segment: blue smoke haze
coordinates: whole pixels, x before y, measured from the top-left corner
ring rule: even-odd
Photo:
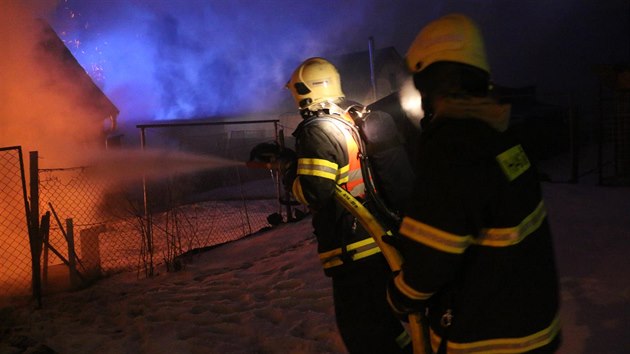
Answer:
[[[574,89],[576,79],[586,79],[589,87],[596,84],[589,69],[591,65],[628,60],[629,6],[626,0],[611,0],[606,2],[482,0],[452,1],[394,1],[326,0],[322,1],[180,0],[67,0],[59,2],[49,21],[81,64],[120,110],[120,121],[138,121],[232,115],[253,112],[272,112],[283,110],[289,95],[284,86],[294,68],[306,57],[335,55],[366,50],[368,38],[373,35],[379,48],[393,46],[403,55],[419,29],[428,21],[440,15],[455,11],[467,13],[479,22],[486,37],[486,45],[495,81],[510,85],[538,84],[552,90]]]
[[[362,17],[361,11],[354,11],[362,2],[352,1],[341,4],[337,2],[257,1],[68,1],[60,4],[53,17],[53,26],[82,65],[121,111],[121,119],[166,119],[235,114],[254,111],[273,111],[289,94],[283,87],[294,67],[307,57],[329,53],[337,54],[354,50],[363,50],[371,33],[360,34],[356,28]],[[354,42],[352,36],[362,36],[360,42]]]

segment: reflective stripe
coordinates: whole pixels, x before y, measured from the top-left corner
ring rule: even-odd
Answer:
[[[404,348],[410,344],[411,342],[411,337],[407,331],[405,330],[403,330],[399,336],[395,339],[395,341],[399,348]]]
[[[353,125],[352,118],[347,114],[343,116],[332,116],[318,117],[310,120],[309,123],[320,122],[324,122],[337,128],[344,136],[348,161],[347,165],[340,167],[330,161],[314,159],[298,159],[298,174],[317,176],[334,180],[339,185],[344,185],[351,195],[363,197],[365,193],[365,190],[359,157],[359,147],[350,131],[351,127],[347,125]],[[326,131],[329,126],[320,124],[320,128]],[[303,168],[300,164],[301,160],[304,160]],[[321,161],[327,162],[325,165],[320,164]],[[310,165],[314,164],[319,166],[316,168]],[[322,166],[329,167],[323,171]]]
[[[373,238],[367,238],[360,241],[350,244],[346,248],[347,251],[354,251],[351,255],[351,260],[357,260],[382,252]],[[319,253],[320,260],[325,269],[341,265],[344,263],[341,258],[342,254],[342,248],[338,248],[330,251]]]
[[[349,169],[350,169],[349,165],[345,165],[337,170],[337,175],[336,180],[337,184],[343,184],[348,182],[349,180]]]
[[[464,236],[449,233],[420,222],[409,217],[405,217],[400,227],[400,233],[405,236],[415,241],[444,252],[456,254],[460,254],[464,252],[467,247],[472,243],[472,236],[468,235]]]
[[[338,170],[338,175],[337,184],[341,185],[345,184],[351,195],[355,196],[363,196],[365,193],[365,186],[363,180],[362,173],[360,169],[349,170],[351,166],[347,165]]]
[[[316,176],[333,180],[336,180],[337,176],[337,169],[338,165],[335,163],[327,160],[314,158],[299,158],[298,160],[297,175],[303,175]]]
[[[292,192],[296,200],[297,201],[302,204],[306,206],[308,206],[308,202],[305,197],[303,193],[303,191],[299,177],[300,176],[297,176],[293,183],[292,188]]]
[[[447,342],[447,351],[449,354],[466,353],[502,354],[519,353],[530,351],[548,344],[556,337],[560,330],[560,324],[559,315],[556,316],[548,327],[538,332],[524,337],[512,338],[506,338],[494,339],[465,343]],[[434,351],[437,351],[441,341],[441,337],[431,330],[431,345]]]
[[[365,187],[362,174],[360,167],[358,169],[350,170],[349,175],[349,181],[347,187],[353,196],[365,196]]]
[[[365,189],[361,167],[361,162],[359,159],[359,147],[353,136],[348,130],[349,129],[340,127],[340,129],[344,134],[346,141],[346,147],[348,155],[348,178],[346,186],[347,190],[355,197],[359,196],[363,197],[365,193]]]
[[[469,235],[463,236],[449,233],[408,217],[403,219],[400,229],[400,233],[412,240],[441,251],[454,254],[460,254],[464,252],[466,248],[472,244],[491,247],[508,247],[519,243],[540,227],[546,216],[546,212],[543,201],[540,201],[535,210],[516,226],[507,228],[486,228],[482,229],[478,238],[474,238]]]
[[[482,231],[479,239],[474,242],[483,246],[500,247],[504,247],[514,245],[520,242],[539,228],[546,216],[546,210],[543,201],[540,201],[536,209],[521,222],[518,226],[509,228],[500,228],[482,229]]]
[[[413,300],[426,300],[430,298],[435,292],[427,293],[421,292],[416,290],[406,283],[404,280],[403,272],[401,271],[394,279],[394,283],[397,289],[403,294],[409,298]]]
[[[362,173],[359,167],[358,169],[354,169],[349,171],[348,174],[350,180],[362,180]]]

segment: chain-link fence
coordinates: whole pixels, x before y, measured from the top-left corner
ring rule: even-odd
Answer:
[[[24,173],[24,167],[21,148],[17,147],[0,148],[0,201],[0,248],[0,304],[13,297],[29,294],[31,289],[31,268],[32,268],[27,219],[27,204]]]
[[[95,178],[94,167],[36,168],[39,181],[37,191],[31,191],[31,198],[37,198],[42,219],[40,234],[42,238],[41,265],[41,289],[44,294],[76,287],[101,276],[123,271],[136,270],[139,275],[150,275],[157,269],[175,270],[184,265],[182,254],[236,240],[271,226],[290,212],[280,201],[282,195],[279,176],[275,170],[249,169],[245,164],[253,147],[261,143],[278,140],[277,121],[262,121],[227,127],[234,123],[189,126],[175,125],[143,126],[143,148],[213,157],[215,161],[228,161],[225,165],[199,167],[191,171],[170,173],[169,158],[154,162],[167,172],[159,177],[114,183],[110,179]],[[31,252],[29,242],[27,201],[21,152],[18,148],[2,148],[0,152],[0,191],[2,199],[0,226],[0,285],[0,297],[3,301],[14,295],[22,298],[30,295],[32,287]],[[143,151],[136,148],[135,153],[142,157]]]
[[[91,178],[90,167],[55,169],[40,169],[40,197],[42,208],[52,213],[49,235],[43,251],[43,288],[52,288],[60,280],[50,281],[57,275],[55,269],[60,269],[63,277],[67,277],[67,267],[72,259],[71,251],[78,256],[78,273],[99,274],[137,269],[151,275],[157,265],[164,264],[168,270],[176,269],[182,265],[176,262],[178,256],[192,250],[220,244],[238,239],[270,225],[268,220],[269,214],[282,212],[279,202],[278,176],[272,171],[247,169],[244,162],[249,158],[249,152],[256,144],[277,139],[275,121],[263,121],[252,125],[271,123],[271,129],[234,129],[217,134],[217,123],[208,123],[215,128],[203,130],[204,124],[190,127],[183,124],[143,126],[143,148],[209,155],[243,163],[201,168],[192,173],[173,173],[119,186]],[[172,160],[164,159],[158,162],[161,169],[168,171]],[[72,225],[74,239],[69,242],[66,228],[69,219]]]
[[[75,252],[79,260],[77,265],[79,272],[99,274],[126,270],[137,264],[138,250],[140,244],[137,230],[126,225],[133,225],[133,214],[119,213],[110,213],[104,204],[108,195],[118,192],[102,180],[90,178],[90,167],[79,167],[75,168],[39,169],[39,185],[40,209],[42,213],[51,212],[49,233],[44,243],[42,258],[43,269],[42,278],[45,290],[64,285],[68,275],[68,265],[71,260],[70,253]],[[72,231],[68,227],[70,220],[72,225]],[[69,237],[73,238],[69,244]]]
[[[630,185],[630,88],[624,89],[602,89],[600,96],[600,106],[598,146],[598,161],[599,183],[603,185]]]
[[[166,263],[170,268],[172,259],[183,253],[198,248],[220,244],[243,237],[268,225],[265,217],[274,211],[276,200],[268,198],[262,202],[253,203],[245,198],[226,200],[215,199],[211,196],[192,202],[176,204],[174,196],[178,194],[175,177],[164,181],[154,181],[150,186],[148,196],[160,200],[150,203],[154,212],[145,214],[140,196],[140,184],[123,189],[103,182],[99,183],[90,177],[90,167],[60,169],[40,169],[40,197],[43,209],[52,213],[48,243],[44,244],[43,259],[44,268],[43,277],[44,288],[55,287],[60,279],[53,280],[58,267],[67,278],[67,266],[71,259],[66,226],[68,218],[72,220],[74,249],[79,259],[77,266],[80,273],[99,274],[135,269],[142,269],[150,265],[150,259],[155,265]],[[268,175],[266,180],[257,181],[264,191],[274,186]],[[233,188],[237,190],[243,188],[237,183]],[[180,176],[187,180],[191,176]],[[146,231],[151,226],[151,233]],[[151,234],[152,240],[146,238]]]
[[[166,263],[167,267],[179,267],[172,263],[177,255],[191,249],[218,244],[234,240],[268,226],[270,213],[282,215],[282,205],[278,202],[282,198],[278,175],[272,171],[250,169],[245,166],[251,151],[258,144],[272,141],[277,142],[279,137],[278,120],[178,123],[137,125],[141,132],[143,150],[164,149],[175,150],[182,153],[209,156],[220,159],[213,168],[200,169],[194,173],[172,175],[168,179],[147,180],[144,186],[144,204],[141,209],[147,214],[145,230],[147,257],[158,256],[157,261]],[[145,258],[144,263],[150,273],[154,259]],[[164,168],[168,168],[168,162],[164,161]]]

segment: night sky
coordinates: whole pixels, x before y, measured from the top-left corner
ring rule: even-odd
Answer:
[[[536,85],[541,93],[558,94],[573,94],[588,107],[598,83],[593,70],[594,65],[630,62],[630,2],[626,0],[587,1],[547,0],[444,0],[390,1],[340,0],[306,1],[285,0],[269,1],[230,0],[66,0],[38,10],[51,24],[81,64],[121,111],[119,120],[123,122],[196,117],[276,110],[277,102],[289,95],[284,86],[294,68],[304,59],[311,56],[331,56],[367,50],[369,37],[373,36],[377,48],[394,46],[402,56],[422,25],[439,16],[451,12],[461,12],[469,15],[479,23],[484,34],[494,82],[513,87]]]

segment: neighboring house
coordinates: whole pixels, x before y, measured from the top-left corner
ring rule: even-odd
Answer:
[[[331,62],[336,66],[339,71],[341,76],[342,88],[347,98],[365,105],[369,104],[398,90],[407,74],[406,73],[402,56],[398,53],[394,47],[379,48],[373,51],[372,65],[371,66],[370,53],[368,50],[330,57]]]
[[[120,144],[121,135],[117,133],[117,119],[119,110],[109,99],[94,82],[83,67],[79,63],[54,30],[49,24],[42,20],[38,22],[42,25],[42,39],[40,43],[43,49],[42,53],[46,56],[46,62],[58,64],[54,69],[59,70],[58,74],[65,79],[67,79],[79,87],[77,98],[82,107],[87,107],[90,112],[94,112],[94,118],[97,122],[101,122],[103,127],[102,138],[102,142],[107,147],[115,146]]]

